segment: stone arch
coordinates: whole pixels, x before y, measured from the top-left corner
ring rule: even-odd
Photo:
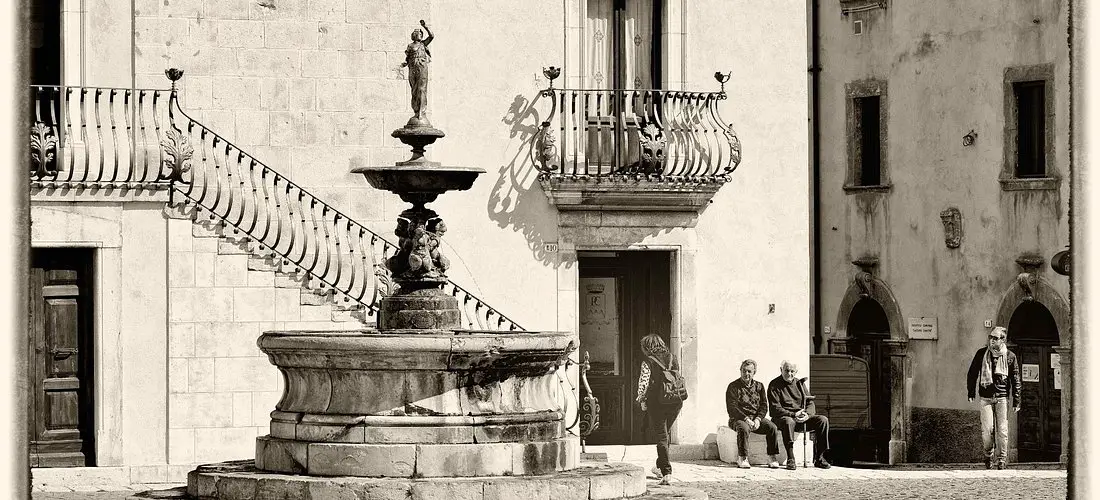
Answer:
[[[1007,327],[1012,315],[1023,302],[1034,301],[1042,304],[1053,316],[1057,327],[1060,345],[1069,346],[1072,342],[1072,314],[1068,301],[1060,295],[1050,282],[1043,278],[1030,273],[1022,273],[1003,295],[997,310],[994,326],[1002,326]]]
[[[1007,328],[1014,313],[1021,304],[1032,301],[1037,302],[1045,307],[1053,317],[1058,331],[1058,344],[1054,349],[1060,356],[1062,386],[1061,395],[1061,438],[1062,450],[1060,458],[1061,463],[1068,463],[1069,437],[1069,415],[1072,398],[1072,388],[1071,384],[1074,374],[1072,359],[1072,314],[1069,303],[1053,286],[1050,282],[1036,273],[1036,267],[1032,266],[1018,275],[1002,296],[996,312],[994,326],[1003,326]],[[1017,432],[1010,432],[1010,459],[1015,459],[1017,455]],[[1017,429],[1016,415],[1010,411],[1009,425],[1010,429]]]
[[[861,272],[856,274],[846,291],[839,308],[835,325],[835,339],[844,339],[848,338],[847,329],[848,319],[859,300],[863,298],[868,298],[878,303],[886,314],[889,323],[891,340],[902,341],[908,341],[908,335],[899,306],[888,284],[866,272]]]
[[[888,463],[893,464],[906,462],[908,454],[907,443],[911,427],[911,412],[910,393],[911,377],[907,361],[909,336],[900,307],[888,284],[872,275],[869,271],[877,262],[869,265],[861,261],[856,261],[864,270],[855,274],[845,293],[838,310],[834,336],[830,341],[830,352],[847,353],[847,345],[849,337],[847,329],[850,315],[862,299],[874,300],[882,309],[889,324],[890,339],[884,343],[889,360],[890,372],[890,438],[888,446]]]

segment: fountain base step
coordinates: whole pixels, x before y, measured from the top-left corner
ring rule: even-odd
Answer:
[[[570,471],[541,476],[512,477],[428,478],[388,478],[320,477],[270,473],[256,469],[252,460],[204,465],[189,473],[187,491],[190,496],[199,500],[249,500],[272,499],[317,500],[354,499],[468,499],[485,500],[505,498],[599,500],[630,498],[641,499],[671,498],[705,500],[705,493],[688,488],[664,487],[655,486],[647,491],[645,473],[641,467],[623,463],[585,463]]]
[[[317,476],[394,477],[408,478],[542,475],[576,468],[579,444],[577,438],[562,438],[545,441],[450,444],[377,444],[297,441],[264,436],[257,438],[256,469],[278,473],[307,474]]]

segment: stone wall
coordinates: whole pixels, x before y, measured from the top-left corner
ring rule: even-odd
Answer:
[[[268,434],[269,414],[283,393],[283,378],[257,346],[257,338],[267,330],[323,330],[364,328],[363,315],[358,310],[345,310],[305,288],[293,274],[277,272],[269,259],[259,258],[244,244],[222,236],[221,231],[169,208],[168,231],[168,464],[189,464],[251,458],[255,450],[255,437]]]

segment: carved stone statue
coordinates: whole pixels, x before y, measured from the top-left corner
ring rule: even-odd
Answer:
[[[940,217],[944,227],[945,235],[945,243],[948,248],[958,248],[961,244],[962,232],[963,230],[961,212],[956,207],[950,207],[940,212]]]
[[[424,28],[414,30],[411,35],[412,42],[405,49],[406,59],[402,66],[408,68],[408,77],[411,93],[411,103],[414,116],[410,121],[410,125],[415,124],[419,126],[431,126],[426,118],[428,98],[429,67],[431,56],[428,46],[434,39],[434,35],[426,25],[425,20],[420,20],[420,25]],[[423,37],[426,31],[427,38]]]

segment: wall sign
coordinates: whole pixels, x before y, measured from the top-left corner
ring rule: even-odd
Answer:
[[[1039,364],[1021,364],[1021,378],[1022,382],[1039,382]]]
[[[938,339],[938,322],[936,317],[910,317],[908,320],[908,334],[910,339],[923,339],[934,340]]]
[[[1056,353],[1050,353],[1050,365],[1052,369],[1054,378],[1054,390],[1062,390],[1061,374],[1060,359],[1060,355]]]

